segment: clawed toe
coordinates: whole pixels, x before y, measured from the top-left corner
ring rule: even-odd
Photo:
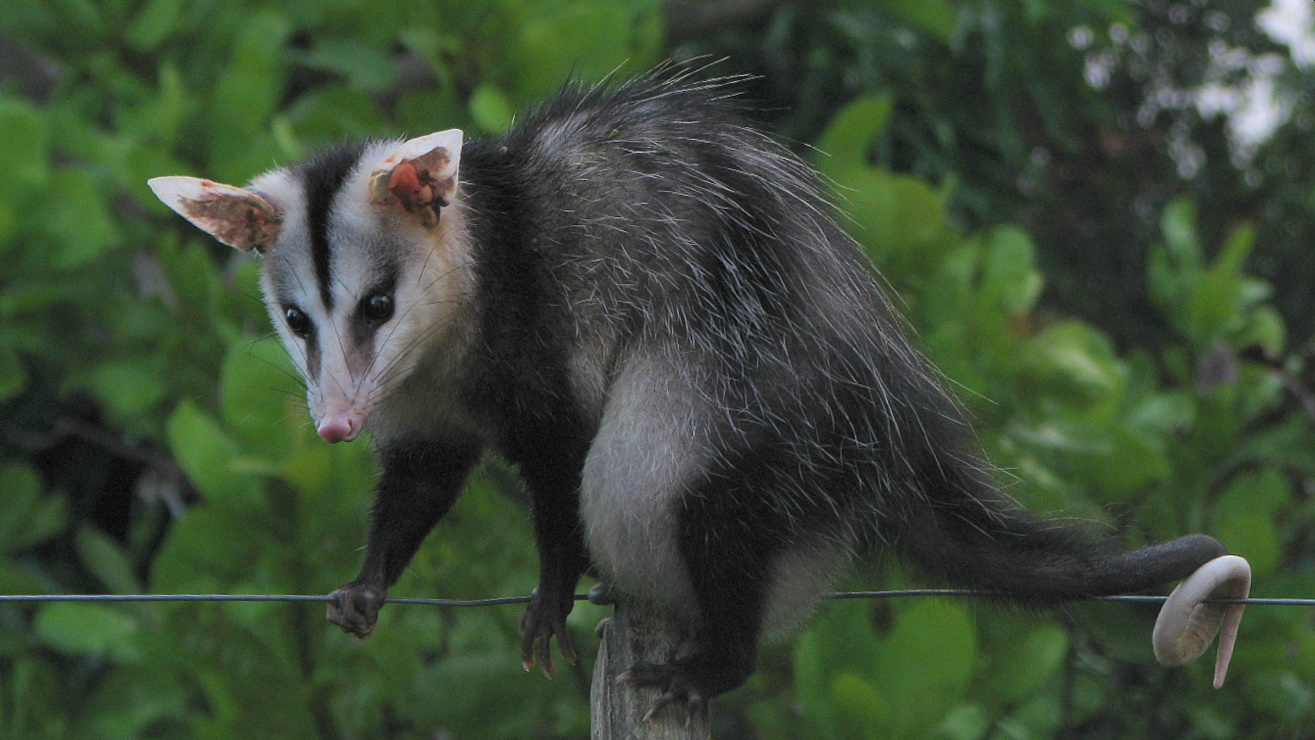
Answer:
[[[565,606],[554,604],[552,599],[541,597],[536,588],[531,603],[519,623],[522,636],[522,665],[528,671],[538,664],[548,678],[555,676],[555,667],[552,660],[551,649],[552,639],[556,637],[559,649],[563,657],[571,664],[577,663],[578,655],[569,636],[566,624],[566,618],[570,611],[571,601],[566,601]]]
[[[340,627],[346,632],[362,639],[370,636],[376,621],[378,613],[386,598],[386,590],[373,584],[352,582],[336,590],[331,594],[327,609],[327,620]]]
[[[646,723],[652,721],[660,711],[669,705],[684,705],[687,725],[695,717],[706,710],[707,700],[706,693],[700,689],[684,668],[677,664],[636,664],[618,676],[617,681],[634,686],[647,686],[657,688],[663,692],[643,718]]]

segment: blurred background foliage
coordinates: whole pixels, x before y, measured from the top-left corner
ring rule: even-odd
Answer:
[[[573,74],[588,80],[639,73],[668,58],[727,58],[713,72],[757,75],[740,87],[762,122],[827,174],[853,233],[871,253],[930,353],[957,386],[1012,494],[1031,507],[1103,523],[1131,546],[1195,531],[1211,532],[1254,564],[1259,595],[1315,595],[1313,380],[1315,190],[1310,3],[1080,0],[565,1],[9,0],[0,7],[0,590],[6,593],[131,592],[326,593],[356,573],[373,471],[367,446],[320,444],[308,426],[300,389],[260,310],[254,262],[204,238],[154,200],[144,182],[157,174],[197,174],[235,183],[337,140],[458,128],[495,133]],[[369,642],[355,643],[325,623],[318,605],[53,605],[0,607],[0,735],[25,738],[434,737],[582,737],[588,732],[586,666],[547,681],[517,667],[515,607],[461,611],[392,606]],[[767,649],[750,684],[714,704],[714,727],[725,738],[1307,737],[1315,733],[1315,637],[1310,609],[1250,608],[1227,688],[1213,692],[1207,665],[1165,671],[1150,656],[1151,609],[1092,603],[1038,616],[950,601],[828,603],[803,635]],[[513,473],[491,460],[393,593],[468,598],[528,593],[535,559]],[[851,584],[871,588],[917,582],[893,565],[867,567]],[[571,619],[583,647],[602,610],[582,606]]]

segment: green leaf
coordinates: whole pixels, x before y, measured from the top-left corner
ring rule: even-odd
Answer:
[[[0,193],[15,196],[23,196],[44,185],[49,177],[49,123],[39,111],[24,101],[15,100],[0,94],[0,131],[5,132],[0,138],[0,162],[4,162],[4,177],[0,179]]]
[[[1020,368],[1025,376],[1043,385],[1047,393],[1077,404],[1092,404],[1118,391],[1125,375],[1125,368],[1117,357],[1109,338],[1098,330],[1084,323],[1070,320],[1053,324],[1027,341],[1024,346],[1024,354],[1019,358]]]
[[[1030,445],[1044,449],[1068,454],[1107,455],[1114,449],[1109,429],[1075,421],[1066,421],[1056,417],[1044,418],[1034,425],[1017,424],[1010,427],[1008,431],[1011,436]]]
[[[264,132],[283,95],[287,71],[284,44],[293,28],[284,16],[272,10],[262,10],[247,17],[233,46],[229,63],[221,68],[208,112],[210,153],[209,168],[214,177],[223,181],[240,182],[270,165],[268,154],[274,150],[271,138],[257,135]]]
[[[298,437],[302,436],[307,427],[304,392],[298,373],[282,346],[272,337],[248,344],[238,341],[230,351],[221,370],[220,389],[221,417],[226,428],[230,429],[246,449],[255,451],[267,460],[281,460],[292,450]]]
[[[983,708],[975,704],[967,703],[958,706],[949,712],[944,720],[935,728],[934,737],[938,740],[977,740],[988,736],[993,723],[990,714]]]
[[[1052,623],[1043,623],[1031,629],[1021,641],[1010,648],[994,654],[990,670],[992,680],[987,687],[1001,704],[1012,704],[1031,696],[1045,683],[1058,673],[1067,654],[1069,644],[1067,631]]]
[[[18,229],[18,220],[14,205],[0,192],[0,260],[4,260],[9,253],[21,247],[14,239]]]
[[[156,92],[149,100],[133,110],[125,111],[122,126],[133,134],[135,139],[161,144],[166,150],[176,141],[187,118],[199,104],[195,97],[186,89],[177,66],[171,63],[163,63],[157,71],[158,85]],[[139,146],[135,152],[137,165],[130,161],[124,163],[121,168],[120,176],[144,175],[148,177],[159,173],[172,166],[165,153],[152,147]]]
[[[40,217],[43,233],[54,242],[51,264],[60,269],[71,269],[81,267],[101,256],[103,252],[117,245],[120,240],[118,228],[110,212],[107,200],[111,194],[85,170],[67,169],[58,172],[52,177],[49,187],[54,197],[49,198]]]
[[[1159,307],[1181,326],[1185,319],[1181,314],[1188,299],[1194,289],[1203,269],[1201,250],[1196,234],[1196,212],[1194,204],[1188,199],[1180,198],[1173,201],[1167,206],[1161,220],[1161,229],[1164,239],[1149,255],[1148,274],[1149,288]]]
[[[514,116],[514,111],[507,97],[494,85],[485,84],[480,86],[472,93],[469,103],[470,113],[475,122],[485,131],[496,132],[505,130],[509,127]]]
[[[811,728],[810,735],[820,737],[841,737],[841,720],[833,696],[835,677],[842,673],[860,674],[879,659],[879,647],[868,621],[868,609],[856,604],[837,604],[823,613],[797,641],[794,658],[796,691],[803,715]]]
[[[143,589],[132,562],[124,548],[100,530],[84,525],[77,529],[74,540],[81,564],[99,580],[111,593],[122,594],[141,593]]]
[[[816,145],[819,152],[816,157],[818,168],[834,177],[837,172],[850,169],[869,166],[872,147],[876,136],[885,129],[893,109],[893,104],[889,96],[868,95],[859,97],[846,104],[832,118]]]
[[[213,314],[223,288],[219,269],[215,264],[210,251],[199,242],[210,237],[198,234],[190,239],[184,249],[172,249],[170,244],[162,242],[157,248],[161,266],[165,269],[169,284],[178,299],[180,319],[183,324],[180,328],[208,326],[207,321]]]
[[[1170,479],[1173,471],[1158,437],[1119,425],[1112,428],[1110,437],[1111,445],[1109,452],[1085,465],[1075,466],[1078,471],[1088,471],[1087,480],[1102,487],[1107,496],[1114,500],[1122,500],[1129,495],[1143,490],[1148,485]]]
[[[893,736],[924,736],[945,718],[950,709],[961,701],[977,658],[977,640],[972,622],[963,606],[951,602],[926,600],[915,604],[899,613],[889,637],[881,644],[881,659],[866,670],[892,708]]]
[[[0,403],[10,400],[19,394],[24,388],[26,384],[26,375],[24,369],[17,353],[13,348],[5,344],[0,344]]]
[[[67,499],[63,496],[42,496],[42,485],[34,469],[22,463],[10,463],[0,468],[0,550],[7,552],[18,552],[49,539],[64,530],[67,525]]]
[[[0,731],[4,731],[8,738],[46,738],[53,740],[70,736],[71,713],[67,678],[52,659],[29,652],[6,665],[6,681],[0,684],[0,702],[7,710],[0,718]]]
[[[364,93],[344,85],[329,85],[317,89],[301,97],[288,111],[288,118],[300,139],[316,142],[334,141],[347,137],[359,138],[378,134],[387,129],[388,125],[371,99]]]
[[[170,389],[166,378],[162,377],[149,363],[149,358],[138,357],[107,362],[93,369],[91,382],[96,394],[105,402],[114,418],[122,424],[150,414],[164,399]]]
[[[1183,430],[1190,426],[1195,416],[1196,409],[1191,395],[1185,392],[1166,391],[1149,395],[1131,409],[1127,417],[1127,422],[1130,427],[1159,435],[1169,434]]]
[[[161,727],[180,727],[191,710],[191,693],[186,685],[192,676],[182,676],[161,670],[161,664],[151,659],[135,664],[117,664],[111,671],[98,677],[91,700],[80,707],[80,716],[88,718],[85,729],[79,734],[84,737],[113,738],[144,738],[152,736],[152,730]]]
[[[263,10],[252,15],[246,19],[232,48],[231,60],[225,68],[213,95],[213,112],[226,121],[244,120],[240,130],[247,131],[259,125],[275,110],[282,91],[285,67],[281,58],[284,43],[292,28],[284,16],[274,10]]]
[[[188,478],[208,501],[221,505],[255,508],[259,506],[263,489],[256,478],[235,471],[234,464],[237,457],[235,446],[214,420],[191,403],[184,400],[175,410],[167,422],[166,431],[170,447]]]
[[[954,246],[952,240],[945,238],[948,228],[944,204],[937,193],[922,181],[914,177],[890,173],[875,167],[836,170],[833,178],[839,190],[845,210],[855,223],[852,235],[864,245],[871,257],[891,274],[912,278],[931,274],[948,250]]]
[[[513,40],[514,48],[505,58],[510,60],[515,74],[502,82],[524,103],[538,100],[552,92],[571,76],[581,79],[599,79],[625,66],[644,69],[652,63],[636,56],[642,46],[651,42],[644,33],[636,37],[632,23],[635,17],[631,9],[621,4],[583,1],[555,5],[551,12],[534,13],[525,18]]]
[[[1000,307],[1008,314],[1019,314],[1031,309],[1040,294],[1044,282],[1034,265],[1034,249],[1030,237],[1018,228],[1010,226],[1001,226],[991,231],[986,241],[982,270],[980,291],[984,302],[991,307]]]
[[[1009,718],[1013,737],[1055,737],[1057,732],[1063,727],[1063,708],[1054,696],[1042,694],[1036,697],[1016,709]]]
[[[975,243],[958,245],[946,255],[925,287],[919,306],[927,326],[932,328],[965,329],[965,320],[974,304],[974,285],[981,258],[981,249]]]
[[[1286,344],[1287,328],[1282,314],[1273,306],[1265,305],[1248,312],[1236,338],[1236,346],[1243,347],[1258,345],[1275,356],[1281,356]]]
[[[881,6],[904,22],[931,35],[943,43],[949,43],[956,24],[955,6],[944,0],[878,0]]]
[[[815,736],[827,738],[837,737],[839,717],[831,700],[827,679],[829,672],[822,651],[822,643],[816,636],[820,630],[814,628],[802,635],[796,643],[794,654],[794,677],[795,691],[800,707],[801,714]]]
[[[1188,314],[1193,336],[1204,346],[1222,336],[1229,327],[1239,322],[1243,307],[1244,289],[1249,281],[1243,273],[1243,263],[1254,245],[1254,227],[1247,225],[1235,230],[1216,259],[1200,278],[1195,287],[1188,306]]]
[[[193,507],[172,524],[159,553],[152,562],[150,585],[153,590],[166,593],[191,593],[224,592],[248,575],[258,560],[261,547],[269,545],[256,534],[260,532],[245,513],[206,506]]]
[[[1197,217],[1195,204],[1189,199],[1179,198],[1170,202],[1166,208],[1161,220],[1161,228],[1164,239],[1164,246],[1171,258],[1171,263],[1177,272],[1182,273],[1189,278],[1195,278],[1202,268],[1201,251],[1196,232]]]
[[[0,559],[0,594],[38,594],[45,593],[48,588],[48,584],[9,559]],[[28,648],[23,639],[16,634],[8,634],[0,633],[0,655],[16,652],[22,652]]]
[[[416,680],[427,687],[419,692],[425,706],[419,717],[428,725],[454,728],[454,736],[467,737],[513,738],[534,736],[533,718],[523,713],[512,712],[488,713],[488,706],[513,706],[533,704],[535,696],[535,685],[523,679],[529,677],[506,658],[507,645],[498,645],[493,648],[467,649],[459,655],[440,661],[431,669],[419,674]],[[465,690],[455,693],[441,689],[445,686],[462,686]]]
[[[122,661],[134,661],[140,658],[142,652],[136,642],[141,625],[131,612],[105,604],[60,602],[43,605],[36,614],[35,623],[37,635],[45,645],[56,651],[67,655],[90,656],[105,656]]]
[[[884,697],[867,681],[855,672],[843,671],[836,675],[832,683],[830,697],[835,706],[841,730],[837,735],[847,738],[879,738],[887,736],[882,730],[890,725],[890,709]]]
[[[634,31],[631,47],[632,66],[638,68],[649,68],[664,55],[665,27],[665,4],[648,0],[641,0],[635,5],[646,6],[648,10],[638,10],[639,16],[631,23]]]
[[[155,50],[174,32],[184,6],[184,0],[148,0],[136,14],[125,34],[125,39],[129,46],[139,51],[147,52]]]
[[[305,58],[305,63],[309,67],[326,71],[339,75],[352,87],[364,92],[379,91],[391,84],[396,77],[397,69],[392,59],[381,49],[354,39],[330,39],[318,42]]]
[[[1290,500],[1292,494],[1291,483],[1281,472],[1271,467],[1257,471],[1238,475],[1221,494],[1212,511],[1213,533],[1229,550],[1247,558],[1255,575],[1260,576],[1273,572],[1279,564],[1282,555],[1280,539],[1276,530],[1276,515]]]
[[[449,29],[442,29],[446,33],[440,33],[438,29],[430,27],[410,27],[400,32],[398,39],[407,49],[421,57],[433,71],[447,82],[446,74],[450,54],[459,53],[462,48],[462,40]]]

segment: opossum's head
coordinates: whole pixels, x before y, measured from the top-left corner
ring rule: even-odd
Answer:
[[[456,198],[462,133],[454,129],[403,142],[378,142],[334,150],[256,178],[248,189],[187,177],[162,177],[148,183],[163,202],[223,243],[264,256],[262,283],[266,306],[283,342],[308,382],[308,405],[320,436],[329,442],[350,441],[362,431],[372,410],[412,375],[427,349],[443,342],[467,285],[465,238]]]

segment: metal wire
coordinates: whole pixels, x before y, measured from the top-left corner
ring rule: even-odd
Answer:
[[[55,594],[51,595],[0,595],[0,603],[101,602],[312,602],[327,603],[332,599],[326,595],[201,594]],[[826,599],[874,599],[920,597],[986,598],[1004,598],[1003,594],[980,591],[949,589],[906,589],[902,590],[838,592],[826,595]],[[468,608],[527,603],[532,599],[528,595],[487,599],[463,600],[400,597],[387,599],[385,603],[445,607]],[[1298,606],[1315,607],[1315,598],[1266,598],[1222,599],[1206,599],[1204,603],[1239,604],[1262,606]],[[1163,603],[1167,597],[1155,595],[1112,595],[1080,598],[1072,601],[1098,601],[1148,603]],[[576,594],[573,598],[577,601],[589,600],[587,594]]]

